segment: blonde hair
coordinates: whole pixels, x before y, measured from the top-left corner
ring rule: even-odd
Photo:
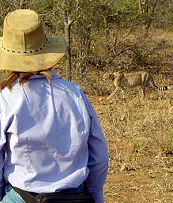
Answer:
[[[1,91],[5,88],[7,87],[8,88],[11,90],[12,90],[14,82],[17,80],[19,80],[19,84],[21,85],[29,81],[29,77],[36,75],[42,75],[46,77],[49,82],[50,82],[51,78],[52,78],[50,72],[48,71],[36,71],[34,72],[6,72],[6,74],[4,71],[3,75],[5,73],[5,79],[2,79],[1,83],[0,81],[0,91]]]

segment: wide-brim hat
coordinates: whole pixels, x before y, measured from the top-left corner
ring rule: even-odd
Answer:
[[[60,36],[49,37],[45,34],[43,26],[41,19],[38,14],[34,11],[27,9],[20,9],[14,11],[10,13],[5,17],[3,31],[3,37],[0,37],[0,70],[5,70],[21,72],[30,72],[35,71],[46,70],[56,65],[65,54],[66,48],[66,43],[64,38]]]

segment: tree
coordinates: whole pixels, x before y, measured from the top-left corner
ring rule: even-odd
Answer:
[[[148,12],[148,0],[139,0],[139,10],[140,14],[144,14]]]
[[[123,66],[125,58],[132,63],[138,63],[143,61],[147,61],[146,57],[155,50],[156,51],[157,44],[150,48],[150,50],[146,50],[148,41],[150,40],[150,32],[151,28],[159,26],[162,28],[164,23],[164,28],[172,25],[172,0],[92,0],[15,0],[0,0],[0,23],[2,29],[3,20],[7,13],[18,8],[27,8],[32,9],[39,13],[43,19],[45,25],[46,33],[52,35],[60,35],[65,34],[67,43],[67,58],[66,73],[67,79],[71,80],[74,72],[79,75],[93,67],[103,69],[107,67],[114,67]],[[132,35],[134,36],[134,40],[129,40]]]

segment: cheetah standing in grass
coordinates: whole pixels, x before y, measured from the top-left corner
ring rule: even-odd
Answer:
[[[107,99],[108,100],[112,98],[119,90],[124,93],[124,89],[130,88],[141,87],[142,89],[143,97],[146,97],[146,93],[147,89],[149,89],[155,91],[155,92],[169,90],[170,88],[169,86],[165,86],[161,87],[157,86],[154,81],[153,76],[152,74],[145,71],[140,71],[136,72],[127,73],[121,72],[115,72],[111,74],[105,73],[103,76],[103,80],[105,80],[108,78],[109,78],[113,79],[115,88],[114,90]]]

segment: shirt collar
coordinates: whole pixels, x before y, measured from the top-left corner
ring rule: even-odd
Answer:
[[[40,75],[35,75],[28,78],[31,79],[35,79],[44,78],[46,76]],[[57,78],[61,79],[61,77],[57,74],[54,72],[50,72],[52,77],[53,78]]]

